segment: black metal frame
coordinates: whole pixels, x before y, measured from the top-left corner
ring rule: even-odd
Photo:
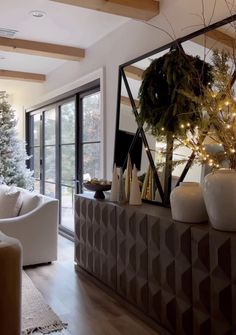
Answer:
[[[61,199],[61,193],[59,185],[59,181],[61,181],[61,177],[60,173],[61,169],[60,165],[61,149],[60,140],[59,142],[61,131],[61,124],[60,119],[61,113],[60,106],[64,103],[74,98],[76,111],[75,116],[75,138],[76,136],[75,145],[75,192],[78,193],[82,192],[82,175],[83,177],[82,164],[82,124],[81,110],[82,104],[82,98],[87,95],[100,90],[100,80],[98,79],[78,88],[44,103],[33,107],[26,112],[26,133],[27,153],[32,155],[32,147],[33,131],[31,119],[31,116],[40,113],[43,119],[44,117],[44,112],[50,108],[55,108],[56,112],[56,183],[56,198]],[[45,191],[43,186],[45,182],[43,161],[45,161],[44,142],[44,123],[42,119],[41,126],[41,140],[40,147],[42,160],[41,163],[41,174],[40,178],[41,186],[41,194]],[[74,234],[68,229],[60,225],[59,228],[63,233],[72,237]],[[32,159],[28,166],[33,169]]]
[[[116,126],[116,135],[119,129],[120,113],[121,93],[122,79],[123,79],[130,101],[134,115],[137,117],[138,113],[128,82],[127,78],[125,74],[124,68],[137,62],[145,58],[147,58],[159,52],[173,48],[176,44],[180,45],[185,42],[193,38],[230,23],[236,20],[236,14],[235,14],[192,33],[178,39],[163,46],[146,53],[125,63],[124,63],[119,66],[118,79],[117,105]],[[162,202],[144,200],[142,201],[164,206],[169,206],[169,197],[171,190],[171,180],[172,158],[172,152],[171,147],[173,147],[173,140],[167,139],[167,153],[165,169],[164,191],[161,185],[150,150],[146,137],[145,133],[141,125],[137,125],[137,130],[129,150],[131,150],[139,134],[141,135],[145,149],[147,153],[150,164],[154,174],[154,181],[159,192]],[[185,166],[182,173],[177,182],[176,186],[178,186],[184,179],[195,158],[194,151],[190,156],[188,161]],[[115,149],[117,145],[117,135],[115,138]],[[113,162],[115,162],[115,153]],[[116,151],[114,149],[114,154]]]

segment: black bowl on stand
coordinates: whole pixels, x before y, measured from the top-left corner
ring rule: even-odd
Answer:
[[[94,191],[95,192],[94,197],[96,199],[105,199],[105,196],[103,192],[111,189],[111,184],[93,184],[88,182],[83,184],[86,189],[90,191]]]

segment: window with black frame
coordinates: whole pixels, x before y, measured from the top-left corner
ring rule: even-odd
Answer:
[[[74,224],[74,194],[82,191],[83,181],[89,177],[101,177],[101,112],[101,97],[99,80],[98,80],[79,89],[72,95],[67,97],[59,98],[45,107],[41,106],[27,113],[27,134],[28,152],[31,156],[30,163],[30,168],[34,170],[35,183],[34,186],[35,191],[60,200],[60,229],[73,236]]]

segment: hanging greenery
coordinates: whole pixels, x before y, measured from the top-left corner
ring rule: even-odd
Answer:
[[[186,134],[186,130],[193,130],[202,117],[200,105],[195,97],[198,97],[204,94],[204,88],[212,83],[211,66],[205,62],[201,60],[198,56],[194,57],[186,54],[181,46],[177,45],[168,52],[168,53],[161,57],[152,61],[149,67],[144,71],[143,78],[139,93],[140,111],[137,122],[141,125],[145,125],[156,137],[168,134],[175,134],[175,136],[182,136]]]

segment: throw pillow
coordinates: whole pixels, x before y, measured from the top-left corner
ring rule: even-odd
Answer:
[[[17,190],[14,188],[10,188],[9,190],[4,193],[0,193],[0,217],[1,219],[5,218],[9,218],[18,216],[20,210],[22,205],[22,201],[21,192]]]
[[[10,190],[10,187],[5,184],[0,184],[0,194],[6,193],[6,192]]]
[[[24,191],[23,193],[22,191],[23,203],[19,214],[20,216],[25,214],[31,211],[36,208],[41,204],[43,200],[41,195],[35,194],[30,192]]]

